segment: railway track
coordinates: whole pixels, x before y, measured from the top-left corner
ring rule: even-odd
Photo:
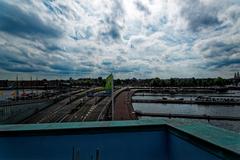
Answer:
[[[88,92],[96,91],[98,89],[96,88],[92,89],[90,89],[82,92],[71,95],[71,99],[70,101],[70,97],[68,97],[62,100],[35,114],[26,119],[19,123],[44,123],[62,121],[60,120],[73,109],[78,106],[81,102],[82,101],[81,98],[85,96]]]
[[[90,110],[90,111],[86,116],[84,119],[84,121],[94,121],[98,120],[98,118],[102,111],[106,105],[110,104],[111,100],[111,97],[107,97],[105,98],[92,108],[92,110]]]
[[[90,110],[100,102],[103,98],[104,97],[95,97],[93,98],[88,101],[75,112],[74,114],[66,116],[62,121],[63,122],[71,122],[84,121],[89,113],[90,113]],[[97,120],[97,117],[94,119]]]
[[[61,122],[63,119],[65,117],[71,113],[74,109],[76,109],[81,106],[84,102],[88,100],[89,98],[85,96],[85,97],[77,99],[78,100],[73,101],[73,102],[66,105],[65,105],[57,110],[48,117],[44,119],[41,120],[40,123],[44,123],[57,122]]]
[[[72,95],[71,99],[68,97],[45,109],[33,115],[21,122],[22,123],[41,123],[64,122],[70,122],[91,121],[95,121],[99,120],[99,116],[105,111],[109,109],[111,102],[111,97],[88,97],[86,96],[89,91],[93,91],[93,89]],[[125,88],[114,91],[115,103],[115,116],[117,120],[128,119],[136,119],[136,117],[133,117],[132,112],[131,102],[131,98],[132,92]],[[104,113],[104,118],[108,112]],[[96,92],[100,91],[95,89]]]

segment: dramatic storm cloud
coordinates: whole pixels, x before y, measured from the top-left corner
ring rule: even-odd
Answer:
[[[114,0],[36,0],[0,0],[0,54],[1,58],[0,65],[0,79],[14,78],[16,74],[21,74],[27,78],[31,75],[40,76],[47,78],[58,78],[59,76],[86,77],[92,77],[105,76],[112,72],[118,78],[145,78],[158,77],[162,78],[177,77],[213,77],[218,76],[227,77],[231,77],[234,72],[240,70],[240,2],[236,0]]]

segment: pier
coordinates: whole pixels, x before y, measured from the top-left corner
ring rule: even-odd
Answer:
[[[157,113],[152,113],[137,111],[135,111],[136,115],[141,116],[158,117],[176,118],[180,118],[195,119],[200,119],[209,120],[207,121],[212,120],[221,120],[236,121],[240,121],[240,117],[223,116],[217,116],[201,115],[197,115],[183,114],[179,114]]]
[[[115,106],[114,120],[133,120],[137,119],[137,116],[135,114],[134,109],[132,105],[132,101],[131,97],[133,96],[134,92],[128,88],[124,88],[118,95],[119,96],[116,96],[115,104],[114,108]]]
[[[132,102],[135,103],[161,103],[168,104],[166,103],[173,104],[196,104],[213,105],[240,105],[240,101],[222,101],[224,100],[220,101],[219,100],[217,101],[213,101],[197,100],[188,100],[172,99],[133,99]]]

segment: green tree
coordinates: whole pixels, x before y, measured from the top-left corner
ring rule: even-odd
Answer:
[[[215,85],[220,86],[224,86],[225,84],[225,82],[223,78],[219,77],[214,80],[215,84]]]
[[[157,78],[152,79],[150,83],[151,86],[155,87],[159,87],[160,86],[160,82],[161,82],[160,78],[156,77]]]

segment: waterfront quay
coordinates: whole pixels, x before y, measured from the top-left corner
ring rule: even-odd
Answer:
[[[184,100],[183,98],[179,99],[168,99],[164,98],[162,99],[147,100],[145,99],[135,99],[131,102],[136,103],[163,103],[180,104],[197,104],[214,105],[240,105],[240,97],[239,99],[227,98],[220,98],[216,99],[214,98],[205,98],[193,100]]]

